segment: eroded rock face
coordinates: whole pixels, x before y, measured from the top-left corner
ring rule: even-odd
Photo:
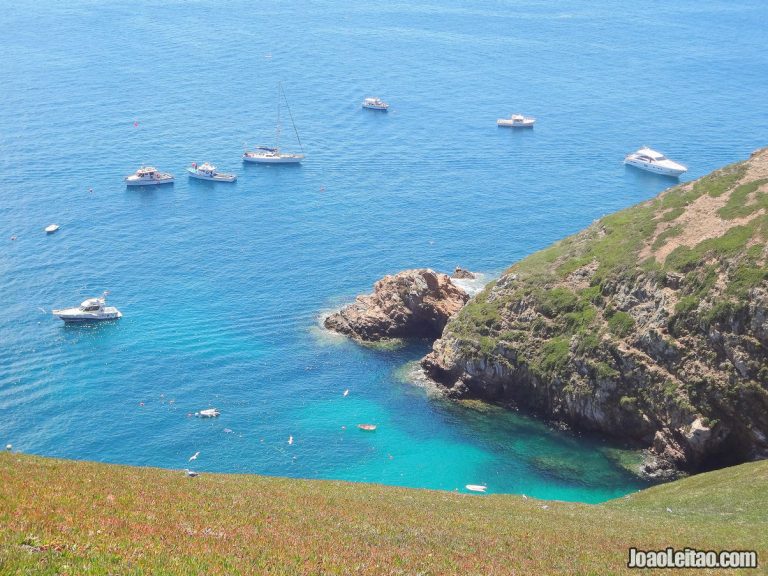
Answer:
[[[364,342],[375,342],[387,339],[419,337],[439,338],[448,320],[470,299],[465,291],[453,284],[448,276],[429,269],[405,270],[395,275],[389,275],[376,282],[373,294],[358,296],[355,302],[328,316],[324,322],[325,327]]]

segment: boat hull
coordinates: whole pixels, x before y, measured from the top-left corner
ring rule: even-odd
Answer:
[[[106,321],[118,319],[122,317],[122,313],[116,309],[113,309],[96,314],[92,314],[81,311],[77,309],[72,309],[54,310],[52,313],[66,323],[84,323]]]
[[[129,176],[125,181],[126,186],[130,187],[149,186],[162,185],[167,184],[171,184],[175,181],[173,177],[154,180],[138,180],[140,179],[131,180]]]
[[[266,164],[298,164],[303,160],[304,156],[302,155],[254,155],[256,156],[243,155],[243,162]]]
[[[368,105],[364,104],[363,103],[362,108],[372,110],[383,111],[387,111],[389,107],[387,104],[387,106],[373,105]]]
[[[627,165],[631,166],[653,173],[673,177],[677,177],[686,172],[688,168],[681,166],[667,166],[656,163],[650,163],[628,157],[624,162]]]
[[[232,174],[217,174],[213,176],[198,173],[193,169],[188,167],[187,171],[190,177],[200,180],[219,182],[235,182],[237,177],[236,175]]]
[[[518,128],[531,128],[535,125],[535,120],[516,122],[510,120],[500,119],[497,122],[497,126],[501,127]]]

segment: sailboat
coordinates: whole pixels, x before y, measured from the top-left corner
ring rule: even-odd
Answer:
[[[285,153],[281,152],[280,145],[281,123],[280,111],[281,105],[281,100],[284,100],[286,105],[298,143],[303,153],[303,149],[290,108],[281,83],[278,83],[278,101],[276,130],[275,147],[260,146],[251,151],[246,150],[243,155],[243,161],[246,162],[272,164],[293,164],[300,163],[304,158],[304,154]]]

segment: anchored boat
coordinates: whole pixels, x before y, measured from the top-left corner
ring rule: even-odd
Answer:
[[[187,171],[191,177],[202,180],[224,182],[234,182],[238,176],[234,174],[221,173],[216,170],[216,167],[205,161],[204,163],[199,165],[194,162],[189,168],[188,166]]]
[[[52,313],[65,322],[86,322],[112,320],[122,317],[121,313],[116,307],[106,306],[106,297],[109,293],[105,291],[101,297],[91,298],[82,302],[79,307],[52,310]]]
[[[175,180],[172,174],[160,172],[155,167],[141,167],[133,174],[124,178],[124,180],[127,186],[140,186],[166,184],[172,183]]]
[[[497,119],[497,125],[501,127],[524,128],[530,128],[534,126],[536,119],[532,117],[527,117],[520,114],[513,114],[508,118]]]
[[[368,97],[363,100],[362,107],[368,109],[384,111],[387,111],[390,105],[380,99],[376,97]]]
[[[626,156],[623,163],[648,171],[659,174],[676,177],[687,171],[687,167],[669,159],[662,153],[646,147],[643,147],[637,151]]]
[[[246,150],[243,154],[242,158],[244,162],[268,164],[293,164],[300,163],[304,158],[303,149],[297,129],[281,83],[278,83],[278,99],[275,147],[260,146],[252,150]],[[281,120],[280,110],[282,101],[284,101],[302,154],[282,152],[280,148]]]

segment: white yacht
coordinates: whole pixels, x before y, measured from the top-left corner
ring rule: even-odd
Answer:
[[[376,97],[368,97],[363,100],[362,107],[369,109],[387,111],[390,105]]]
[[[625,157],[624,162],[625,164],[634,166],[654,173],[676,177],[687,171],[687,167],[669,159],[661,153],[646,147],[642,147],[641,149]]]
[[[133,174],[124,178],[126,186],[136,186],[155,185],[171,183],[175,180],[172,174],[159,172],[155,167],[141,167]]]
[[[305,157],[303,153],[288,153],[282,152],[280,148],[281,124],[281,104],[284,100],[300,149],[304,152],[299,135],[286,97],[281,83],[278,83],[278,101],[275,143],[275,147],[260,146],[251,151],[245,150],[242,157],[244,162],[267,164],[296,164],[301,162]]]
[[[186,169],[190,176],[197,179],[212,181],[227,182],[234,182],[238,176],[234,174],[221,173],[216,170],[216,167],[205,161],[203,164],[194,163]]]
[[[520,114],[513,114],[508,118],[502,118],[497,120],[497,126],[504,127],[519,127],[524,128],[533,127],[536,119],[532,117],[527,117]]]
[[[251,151],[245,151],[242,157],[244,162],[271,164],[300,163],[304,158],[304,154],[284,153],[278,148],[261,146]]]
[[[59,230],[60,226],[57,224],[52,224],[48,226],[43,230],[48,234],[50,234],[54,233]]]
[[[121,313],[116,307],[106,306],[106,297],[109,292],[105,292],[101,297],[90,298],[82,302],[79,307],[52,310],[52,313],[65,322],[85,322],[109,320],[113,320],[122,317]]]

